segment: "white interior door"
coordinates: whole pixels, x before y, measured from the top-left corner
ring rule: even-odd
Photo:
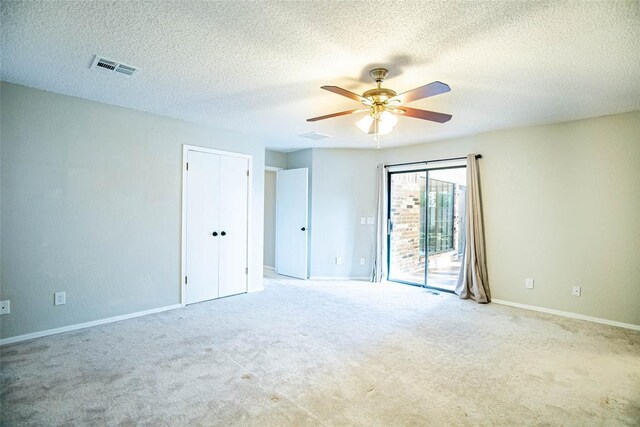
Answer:
[[[220,174],[221,178],[220,193],[220,223],[219,286],[219,297],[227,296],[247,292],[248,222],[248,206],[249,162],[247,158],[220,156]]]
[[[308,168],[284,170],[277,172],[276,209],[276,272],[279,274],[303,279],[307,279],[308,211]]]
[[[186,193],[186,253],[185,264],[187,280],[186,289],[186,303],[190,304],[211,299],[218,298],[218,266],[220,238],[219,233],[220,218],[219,214],[220,204],[220,160],[221,156],[197,151],[188,151],[188,167]]]

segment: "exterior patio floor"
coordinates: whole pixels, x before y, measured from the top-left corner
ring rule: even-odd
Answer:
[[[450,291],[454,291],[458,279],[460,268],[460,261],[452,261],[449,265],[431,268],[428,271],[427,286],[444,289]],[[418,285],[425,285],[424,281],[425,277],[425,270],[423,268],[412,272],[399,273],[391,274],[389,280],[395,281],[406,282]]]

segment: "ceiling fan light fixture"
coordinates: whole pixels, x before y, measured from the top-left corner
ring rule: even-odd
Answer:
[[[397,116],[387,111],[383,111],[378,117],[373,113],[367,115],[356,122],[357,127],[363,132],[368,134],[375,133],[377,127],[378,135],[386,135],[392,132],[398,121]]]
[[[378,119],[378,135],[386,135],[392,132],[393,130],[393,126],[389,123],[384,121],[380,119],[379,121]]]
[[[383,111],[380,116],[380,120],[383,125],[384,123],[384,126],[389,126],[392,128],[394,128],[398,121],[398,119],[396,115],[388,111]]]
[[[357,127],[365,133],[369,133],[369,131],[374,120],[371,114],[368,114],[356,122]]]

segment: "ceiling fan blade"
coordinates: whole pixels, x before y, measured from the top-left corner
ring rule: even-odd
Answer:
[[[400,113],[405,116],[442,123],[449,121],[453,116],[449,114],[441,113],[418,109],[403,106],[393,109],[392,111]]]
[[[413,89],[398,95],[392,98],[390,98],[388,102],[397,102],[406,103],[425,98],[430,97],[444,93],[448,92],[452,89],[446,84],[438,81],[436,81],[426,85]]]
[[[328,91],[341,95],[354,100],[362,103],[366,105],[371,105],[372,103],[370,100],[348,90],[335,86],[322,86],[321,88]]]
[[[355,109],[353,110],[349,110],[330,114],[316,117],[307,119],[306,121],[309,122],[313,122],[340,116],[352,114],[354,113],[368,111],[368,109]]]

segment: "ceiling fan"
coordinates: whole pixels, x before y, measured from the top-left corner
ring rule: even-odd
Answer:
[[[453,115],[407,107],[402,104],[448,92],[450,88],[447,84],[437,81],[425,85],[400,94],[390,89],[381,87],[382,83],[388,74],[388,70],[384,68],[374,68],[368,73],[377,84],[376,88],[367,91],[360,95],[336,86],[324,86],[320,88],[346,97],[362,103],[365,108],[344,111],[307,119],[308,122],[312,122],[362,112],[369,113],[355,124],[366,134],[374,134],[377,141],[377,136],[391,133],[398,120],[397,115],[402,115],[410,117],[442,123],[449,121]]]

